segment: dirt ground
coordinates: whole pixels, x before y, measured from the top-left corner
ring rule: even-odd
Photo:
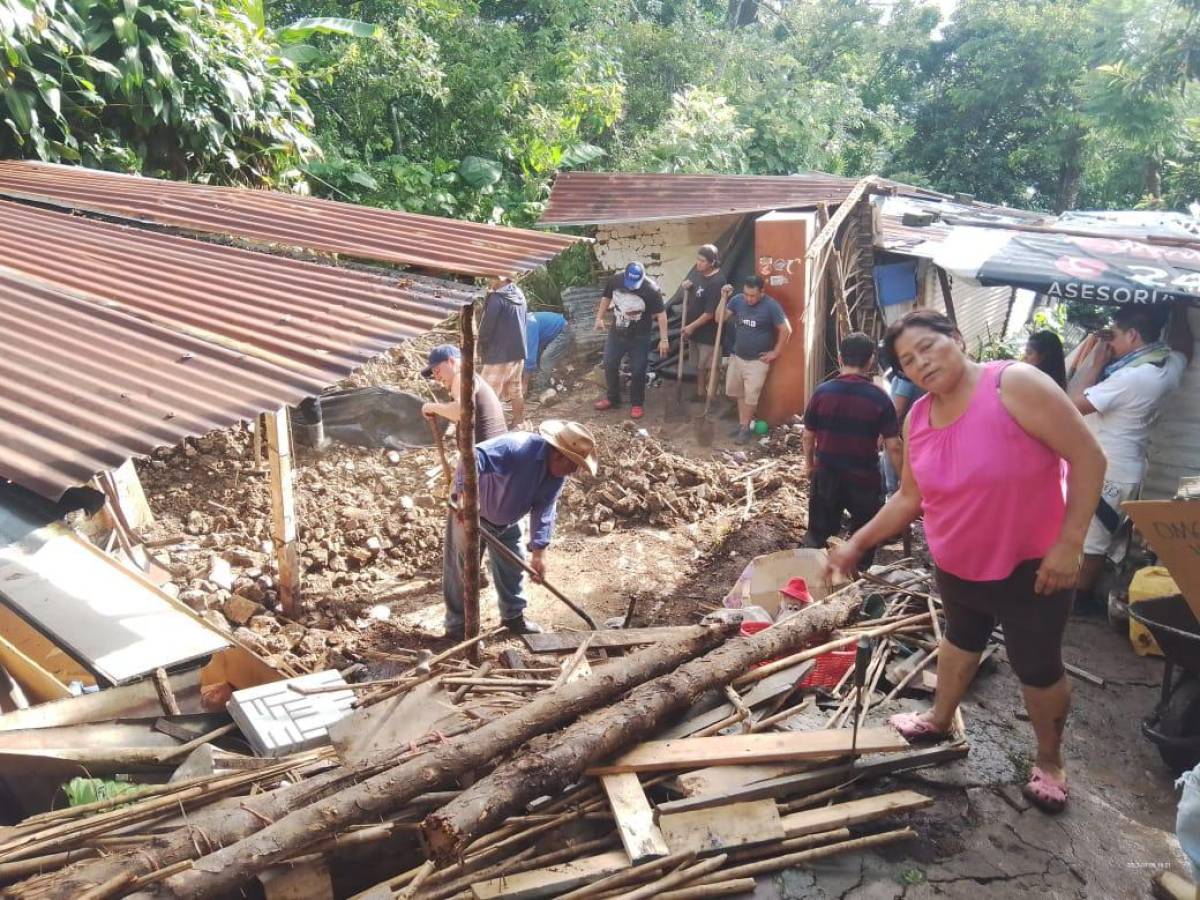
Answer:
[[[892,779],[891,785],[928,790],[938,798],[934,807],[906,819],[920,839],[876,853],[854,855],[760,880],[756,898],[1020,897],[1120,898],[1149,896],[1149,878],[1162,867],[1187,872],[1173,836],[1175,801],[1172,778],[1138,728],[1156,699],[1162,663],[1134,656],[1127,641],[1098,619],[1073,618],[1064,651],[1069,661],[1105,679],[1104,688],[1074,680],[1074,707],[1067,734],[1072,797],[1068,811],[1054,819],[1027,807],[1020,795],[1033,745],[1015,681],[1006,662],[990,662],[975,682],[964,710],[972,751],[966,760]],[[308,669],[371,661],[374,652],[402,646],[441,646],[440,544],[443,519],[438,459],[429,448],[398,454],[347,447],[298,451],[297,488],[306,596],[304,616],[295,624],[275,615],[265,474],[248,458],[249,434],[225,431],[156,457],[139,467],[158,521],[151,532],[187,603],[276,658]],[[590,407],[601,391],[583,370],[567,373],[572,389],[545,406],[532,404],[530,419],[575,418],[595,426],[604,454],[600,478],[568,488],[549,560],[549,579],[601,621],[633,611],[633,624],[689,624],[718,602],[753,556],[798,545],[807,521],[797,433],[785,430],[763,445],[735,446],[727,435],[728,420],[718,421],[713,446],[698,445],[693,422],[701,407],[689,403],[682,422],[664,420],[676,402],[670,385],[651,388],[646,419],[633,425],[624,413],[595,414]],[[424,348],[418,344],[357,380],[421,390],[413,376]],[[552,629],[584,626],[541,586],[532,585],[528,616]],[[490,588],[481,600],[484,627],[499,619]],[[227,562],[231,571],[225,588],[212,578]],[[883,552],[883,562],[901,555],[898,544]],[[228,616],[248,612],[241,623]]]

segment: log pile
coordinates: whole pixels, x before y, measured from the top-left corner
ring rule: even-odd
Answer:
[[[903,568],[873,581],[859,581],[750,637],[723,623],[672,629],[652,646],[624,648],[585,636],[557,652],[516,659],[511,650],[475,669],[461,660],[464,644],[438,656],[417,656],[394,678],[356,687],[364,711],[435,686],[460,724],[348,759],[329,747],[219,775],[152,787],[110,801],[37,816],[0,835],[0,875],[19,898],[152,896],[194,898],[232,896],[253,880],[308,867],[337,882],[337,896],[430,898],[569,897],[713,897],[753,890],[754,876],[913,838],[912,821],[898,821],[933,802],[925,795],[874,784],[880,778],[962,757],[968,750],[962,740],[914,751],[882,720],[918,680],[941,620],[935,598],[923,593],[928,575]],[[815,688],[808,678],[831,649],[853,645],[868,634],[877,648],[861,695],[844,682]],[[857,732],[850,727],[855,703],[860,712]]]

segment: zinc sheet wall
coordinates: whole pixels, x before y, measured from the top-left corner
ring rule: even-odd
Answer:
[[[1180,477],[1200,475],[1200,364],[1195,357],[1185,372],[1179,389],[1165,400],[1151,434],[1148,456],[1149,465],[1142,493],[1144,499],[1158,499],[1174,497]],[[1193,308],[1190,312],[1190,320],[1193,333],[1196,337],[1195,352],[1200,358],[1200,310]]]

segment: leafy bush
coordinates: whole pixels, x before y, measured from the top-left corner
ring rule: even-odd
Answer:
[[[297,159],[316,150],[306,133],[312,123],[307,107],[295,90],[295,65],[277,55],[273,46],[244,13],[214,0],[0,0],[0,58],[4,65],[0,88],[0,156],[20,156],[183,178],[199,177],[223,182],[270,183],[288,174]]]

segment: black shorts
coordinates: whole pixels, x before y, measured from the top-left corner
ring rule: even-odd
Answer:
[[[993,581],[968,581],[939,569],[936,574],[946,619],[946,639],[957,648],[973,653],[982,653],[997,622],[1002,625],[1009,662],[1021,683],[1043,689],[1054,684],[1065,675],[1061,653],[1062,640],[1074,599],[1074,588],[1046,595],[1036,593],[1034,587],[1040,558],[1019,563],[1007,578]]]

